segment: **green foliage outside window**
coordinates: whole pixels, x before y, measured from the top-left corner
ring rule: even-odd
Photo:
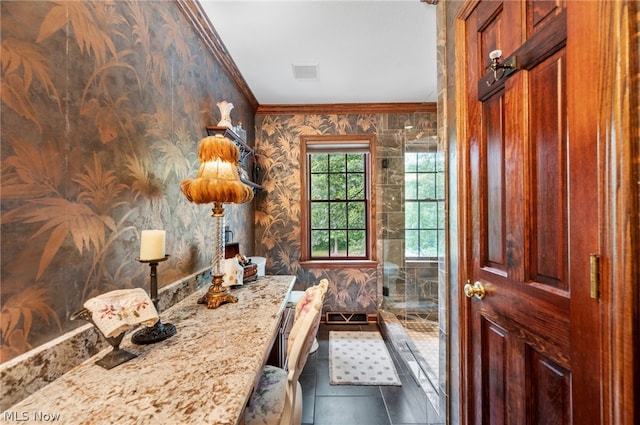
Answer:
[[[409,259],[435,258],[444,256],[444,229],[445,225],[444,202],[444,154],[435,151],[431,152],[405,152],[405,256]]]
[[[309,154],[310,183],[311,253],[312,258],[333,257],[351,257],[362,258],[366,257],[367,214],[366,183],[365,167],[366,153],[343,153],[315,153]]]

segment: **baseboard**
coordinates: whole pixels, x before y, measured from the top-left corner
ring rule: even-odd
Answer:
[[[355,312],[326,312],[324,319],[324,323],[329,324],[362,324],[377,323],[377,313]]]

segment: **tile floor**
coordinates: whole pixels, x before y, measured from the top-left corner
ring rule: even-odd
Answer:
[[[318,333],[319,350],[315,353],[311,354],[300,378],[303,394],[303,407],[302,424],[307,425],[431,425],[444,423],[438,416],[428,400],[426,395],[411,376],[403,362],[399,362],[395,351],[387,344],[402,382],[402,386],[333,386],[329,384],[329,330],[356,330],[369,331],[379,329],[376,324],[361,325],[351,324],[328,325],[321,324]]]

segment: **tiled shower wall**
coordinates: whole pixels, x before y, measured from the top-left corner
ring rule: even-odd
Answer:
[[[383,200],[378,215],[382,220],[383,225],[379,240],[381,264],[381,270],[379,275],[383,277],[383,286],[389,289],[391,296],[395,296],[394,301],[399,301],[404,304],[417,303],[430,305],[429,311],[433,313],[433,319],[437,321],[438,311],[438,272],[439,262],[406,262],[404,257],[405,247],[404,240],[405,214],[404,203],[404,153],[408,145],[420,139],[422,143],[430,139],[434,139],[437,133],[437,124],[435,118],[427,127],[419,129],[402,129],[391,132],[385,132],[382,136],[384,140],[380,161],[385,160],[389,167],[381,167],[378,182],[378,193],[382,194]]]

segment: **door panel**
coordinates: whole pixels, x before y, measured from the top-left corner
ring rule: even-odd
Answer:
[[[508,385],[507,379],[508,373],[508,350],[507,346],[508,342],[506,330],[492,322],[483,318],[483,337],[485,341],[482,345],[483,349],[482,356],[482,362],[489,366],[483,369],[483,380],[488,384],[482,389],[485,393],[483,399],[484,402],[483,411],[487,413],[489,423],[496,424],[508,424],[506,396]]]
[[[539,31],[543,26],[552,21],[554,17],[561,13],[564,9],[565,2],[562,0],[544,1],[539,0],[535,1],[530,1],[527,10],[527,34],[532,35]]]
[[[566,127],[564,122],[566,118],[564,84],[566,78],[564,70],[564,49],[558,52],[538,65],[529,72],[530,86],[530,139],[532,158],[530,189],[532,196],[531,208],[532,212],[531,229],[531,280],[565,291],[569,290],[566,278],[567,252],[566,177]]]
[[[529,388],[531,393],[526,396],[530,401],[527,411],[528,423],[541,424],[569,424],[570,410],[569,412],[570,400],[569,375],[565,369],[535,350],[530,348],[527,350],[530,382]]]
[[[486,201],[482,206],[482,212],[481,221],[483,225],[484,240],[481,247],[482,251],[483,266],[492,268],[506,273],[505,253],[504,180],[503,115],[503,97],[497,94],[483,104],[483,113],[486,131],[485,139],[487,143],[483,147],[485,161],[483,165],[485,186],[482,191],[487,194]]]
[[[459,12],[455,35],[458,121],[459,215],[461,284],[478,282],[484,286],[484,292],[471,285],[464,290],[475,298],[460,299],[461,417],[463,424],[637,424],[640,403],[639,282],[640,268],[636,253],[640,252],[638,169],[638,44],[640,23],[637,0],[604,1],[468,0]],[[516,63],[518,68],[496,82],[487,55],[496,48],[504,51],[500,62]],[[600,258],[600,273],[590,274],[589,257]]]
[[[469,242],[466,255],[469,284],[479,282],[485,289],[484,298],[474,297],[466,301],[465,317],[468,330],[468,387],[473,394],[466,411],[469,424],[572,424],[573,396],[579,390],[572,387],[575,372],[572,368],[572,333],[580,328],[571,323],[571,288],[569,242],[573,234],[569,233],[570,209],[592,207],[570,202],[571,193],[568,181],[570,166],[567,117],[566,26],[567,15],[562,1],[491,1],[483,0],[468,16],[465,23],[466,52],[478,52],[466,56],[467,106],[467,142],[469,151],[466,181],[467,217],[466,238]],[[492,73],[488,53],[497,49],[502,50],[501,62],[512,56],[519,69],[503,75]],[[596,232],[595,226],[576,230],[580,232]],[[590,166],[596,174],[594,158],[590,164],[580,163],[580,167]]]

